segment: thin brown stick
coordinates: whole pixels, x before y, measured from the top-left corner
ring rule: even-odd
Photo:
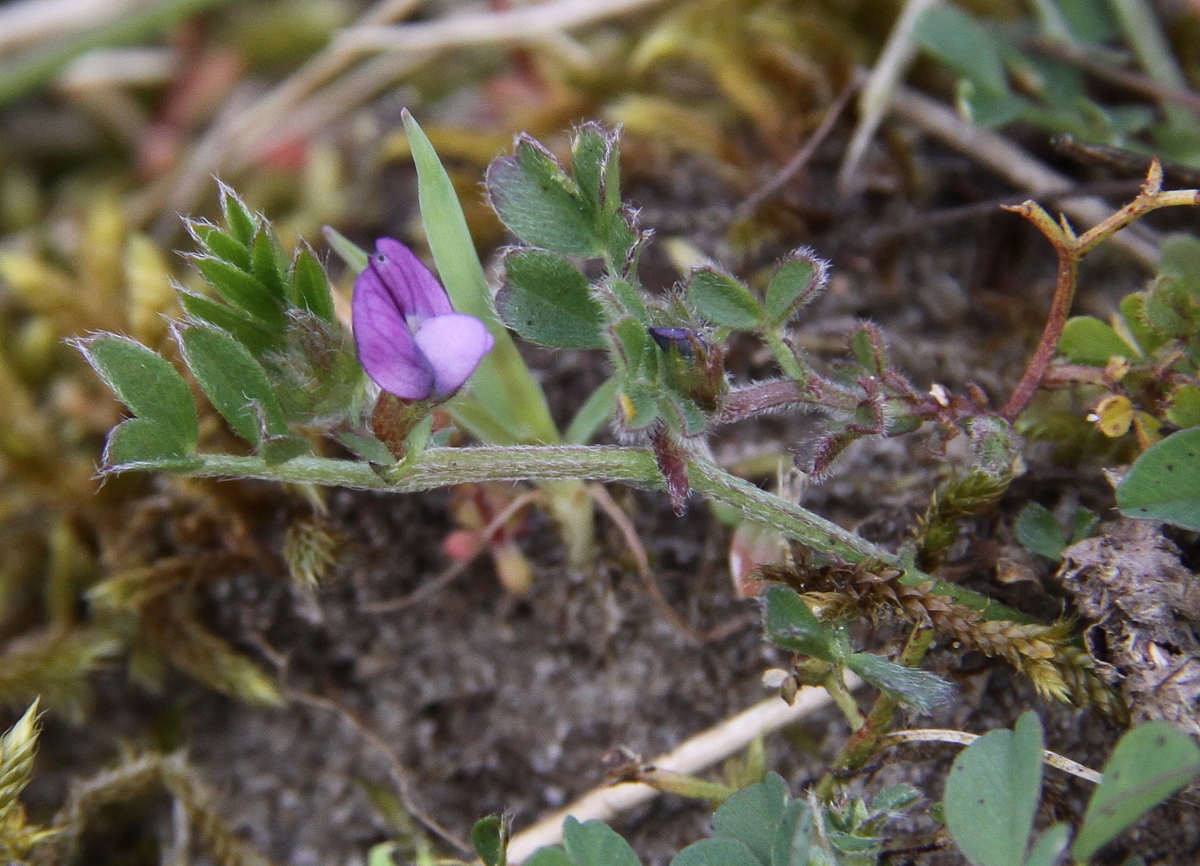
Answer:
[[[822,142],[826,139],[858,88],[858,80],[853,80],[844,87],[839,95],[826,111],[820,123],[798,152],[761,187],[745,199],[735,210],[733,216],[734,221],[746,219],[765,201],[773,196],[798,172],[806,165]]]
[[[544,498],[541,491],[528,491],[513,499],[480,533],[482,542],[473,554],[456,562],[432,580],[405,596],[399,598],[366,603],[359,608],[368,613],[379,613],[394,612],[411,606],[442,589],[463,573],[468,567],[486,551],[488,542],[511,518],[528,505]]]
[[[1070,134],[1060,134],[1051,138],[1051,145],[1059,152],[1084,164],[1097,164],[1118,170],[1128,176],[1145,177],[1155,157],[1123,148],[1083,143]],[[1200,185],[1200,170],[1160,160],[1165,178],[1170,185],[1179,187]]]
[[[639,575],[651,600],[663,615],[675,628],[689,639],[699,643],[704,643],[722,639],[734,633],[753,621],[754,616],[743,616],[707,631],[696,631],[677,613],[663,594],[654,576],[645,550],[630,519],[601,484],[593,484],[586,487],[589,496],[617,527],[634,557]]]
[[[911,88],[898,87],[892,99],[891,106],[893,113],[930,135],[965,153],[1011,182],[1035,195],[1070,191],[1074,185],[1072,180],[1052,170],[1001,135],[965,121],[949,108]],[[1157,266],[1160,239],[1157,233],[1141,226],[1114,235],[1112,241],[1151,269]],[[1100,224],[1112,214],[1111,207],[1102,199],[1088,199],[1065,202],[1061,209],[1073,219],[1090,226]]]
[[[901,224],[884,226],[868,230],[862,237],[862,245],[866,248],[894,238],[907,236],[948,224],[995,215],[998,210],[1018,205],[1029,197],[1023,194],[999,197],[970,204],[913,215]],[[1058,203],[1073,199],[1093,198],[1099,196],[1126,196],[1137,193],[1141,181],[1129,180],[1110,180],[1078,185],[1070,190],[1037,196],[1039,201],[1045,203]]]
[[[1026,42],[1030,47],[1071,63],[1091,74],[1108,82],[1119,85],[1139,94],[1183,106],[1200,116],[1200,95],[1190,90],[1173,86],[1165,82],[1157,81],[1137,72],[1108,64],[1094,54],[1071,44],[1045,39],[1035,38]]]
[[[296,690],[288,690],[284,693],[290,699],[298,703],[330,711],[347,723],[366,741],[385,757],[400,800],[405,809],[425,828],[460,852],[473,854],[473,848],[464,840],[457,837],[425,812],[417,803],[413,794],[413,784],[408,771],[396,753],[379,734],[347,707],[332,699]]]

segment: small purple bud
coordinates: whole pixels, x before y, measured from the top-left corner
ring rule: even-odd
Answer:
[[[725,378],[722,352],[690,329],[673,327],[653,327],[648,329],[649,334],[661,350],[668,355],[667,378],[673,387],[693,400],[704,410],[713,411],[717,405],[717,397],[727,389],[727,382]]]
[[[454,312],[444,287],[408,248],[392,238],[380,238],[366,268],[355,281],[352,308],[352,320],[359,361],[370,378],[386,392],[406,400],[445,400],[462,387],[495,342],[483,322],[472,316]]]
[[[688,329],[671,327],[653,327],[648,329],[650,335],[661,350],[667,352],[673,347],[679,351],[682,355],[689,356],[693,354],[692,345],[693,336]]]

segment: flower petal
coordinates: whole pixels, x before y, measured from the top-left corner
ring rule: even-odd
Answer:
[[[405,399],[415,400],[428,398],[434,386],[434,374],[429,362],[417,345],[407,323],[406,317],[394,294],[373,268],[368,268],[356,280],[352,304],[353,329],[359,361],[369,377],[385,391]]]
[[[433,397],[440,399],[451,395],[461,387],[475,370],[481,360],[493,346],[495,340],[481,320],[466,314],[453,313],[425,320],[415,336],[416,344],[427,359],[434,376]]]
[[[414,331],[424,320],[451,313],[452,306],[445,290],[434,275],[407,246],[391,238],[380,238],[376,243],[376,253],[370,257],[368,268],[364,273],[372,272],[386,287]]]

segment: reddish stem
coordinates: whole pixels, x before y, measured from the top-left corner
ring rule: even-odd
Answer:
[[[1026,370],[1001,413],[1002,417],[1012,423],[1028,404],[1040,386],[1057,350],[1058,344],[1070,312],[1076,285],[1079,265],[1079,255],[1076,250],[1055,245],[1058,255],[1058,273],[1052,306],[1036,351]]]

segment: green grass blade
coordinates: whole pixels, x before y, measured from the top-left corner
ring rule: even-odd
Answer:
[[[489,290],[482,266],[476,254],[462,210],[451,181],[431,144],[415,120],[405,111],[404,121],[417,171],[420,208],[427,236],[439,275],[457,311],[472,315],[484,321],[495,338],[495,347],[483,360],[473,376],[471,392],[475,401],[508,433],[511,441],[492,444],[559,443],[561,437],[550,415],[545,395],[525,364],[509,334],[492,309]]]

